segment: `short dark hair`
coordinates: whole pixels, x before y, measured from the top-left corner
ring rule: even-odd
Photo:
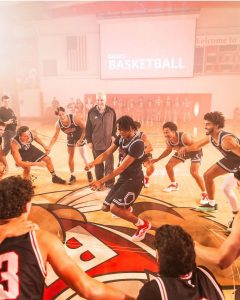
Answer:
[[[0,119],[0,126],[6,127],[6,124],[2,121]]]
[[[214,112],[210,112],[205,114],[204,116],[204,120],[208,121],[214,124],[214,125],[218,125],[219,128],[224,128],[225,124],[225,118],[221,112],[215,111]]]
[[[58,116],[60,111],[65,112],[65,108],[64,108],[60,106],[61,107],[57,107],[55,111],[55,115],[57,115]]]
[[[8,97],[10,96],[5,95],[4,94],[1,98],[2,101],[10,98]]]
[[[128,131],[132,129],[135,130],[137,130],[137,125],[136,127],[135,121],[129,116],[125,115],[121,117],[117,120],[116,124],[117,122],[119,129],[119,130],[123,130]]]
[[[34,188],[30,180],[24,179],[19,176],[10,176],[0,181],[0,219],[8,219],[17,217],[21,216],[22,213],[26,212],[26,204],[31,201],[31,199],[34,194]]]
[[[137,121],[134,121],[135,124],[138,130],[139,129],[141,128],[141,123]]]
[[[177,125],[173,122],[169,122],[171,121],[164,123],[163,125],[163,129],[168,128],[172,131],[177,131]]]
[[[163,225],[156,230],[155,239],[155,245],[158,253],[159,259],[159,273],[166,276],[173,277],[177,277],[188,273],[192,271],[196,268],[196,256],[194,248],[194,244],[191,236],[181,227],[177,225]]]
[[[240,181],[240,170],[238,170],[238,171],[234,173],[234,177],[239,181]]]
[[[21,136],[22,134],[23,133],[29,130],[29,127],[27,126],[23,126],[19,127],[16,133],[17,136]]]

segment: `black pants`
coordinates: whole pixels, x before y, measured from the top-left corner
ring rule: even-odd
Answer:
[[[3,151],[3,152],[5,156],[9,153],[11,147],[10,146],[10,142],[12,138],[16,135],[16,131],[6,130],[5,131],[3,135],[4,144]]]
[[[100,164],[95,166],[95,175],[97,180],[98,180],[112,172],[114,168],[114,160],[113,153],[107,160]],[[94,150],[93,148],[93,153],[94,159],[105,151],[106,150]],[[114,178],[105,183],[106,187],[110,187],[114,184],[115,180]]]

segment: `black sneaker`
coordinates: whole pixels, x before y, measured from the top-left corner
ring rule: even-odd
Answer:
[[[70,185],[76,182],[76,177],[73,175],[72,174],[68,182],[69,186]]]
[[[93,181],[93,177],[91,171],[87,171],[87,178],[89,183]]]
[[[227,230],[226,228],[227,233],[231,233],[232,229],[233,222],[234,220],[234,216],[233,218],[228,224]]]
[[[52,182],[54,183],[61,184],[65,184],[66,182],[66,181],[56,175],[55,175],[53,176],[52,177]]]

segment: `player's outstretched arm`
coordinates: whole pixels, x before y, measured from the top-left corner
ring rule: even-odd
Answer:
[[[169,146],[169,144],[166,148],[161,154],[158,158],[154,159],[153,159],[149,162],[154,163],[155,163],[164,158],[168,156],[172,151],[172,147]]]
[[[37,134],[36,131],[32,131],[32,133],[34,140],[35,141],[43,147],[47,154],[48,154],[50,150],[49,146],[47,146]]]
[[[218,248],[214,247],[210,247],[204,246],[196,242],[195,243],[195,248],[197,256],[198,256],[203,259],[203,260],[213,264],[216,265],[222,269],[229,267],[240,254],[240,214],[238,214],[235,218],[233,225],[232,231],[231,233],[222,244]]]
[[[60,128],[58,124],[56,124],[55,127],[55,131],[53,136],[49,144],[49,153],[51,149],[56,142],[58,138],[60,132]]]
[[[112,144],[106,151],[101,154],[93,161],[85,165],[85,170],[87,171],[93,167],[97,165],[102,163],[103,162],[114,152],[115,152],[118,147],[114,144]]]
[[[133,300],[133,299],[124,293],[114,288],[100,282],[92,278],[85,273],[67,254],[62,244],[58,238],[47,232],[43,231],[38,232],[37,238],[40,239],[40,248],[47,246],[47,252],[46,254],[47,260],[51,265],[58,276],[63,279],[68,286],[74,290],[81,296],[87,299],[92,300]]]
[[[90,185],[93,190],[95,190],[100,187],[106,182],[119,175],[125,170],[134,162],[135,158],[129,155],[127,155],[124,159],[120,165],[111,172],[105,176],[100,179],[93,182]]]
[[[182,147],[178,150],[178,154],[183,157],[187,152],[197,151],[204,146],[210,142],[208,137],[206,137],[202,139],[201,140],[192,142],[191,145],[186,146]]]

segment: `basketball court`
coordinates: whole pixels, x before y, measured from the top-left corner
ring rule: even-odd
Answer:
[[[205,213],[197,212],[193,209],[200,197],[200,192],[189,171],[189,161],[179,165],[175,170],[177,180],[181,190],[170,193],[165,193],[161,190],[170,183],[164,167],[170,156],[156,164],[156,169],[150,180],[150,187],[142,189],[141,194],[133,206],[134,213],[152,222],[152,228],[142,242],[135,243],[130,240],[135,231],[134,226],[124,220],[112,217],[111,213],[105,213],[101,211],[101,204],[109,191],[92,191],[88,185],[83,163],[77,150],[75,156],[75,165],[77,181],[74,185],[60,185],[51,183],[51,176],[46,169],[38,168],[32,168],[33,181],[36,187],[30,219],[39,224],[41,228],[50,231],[60,238],[64,244],[67,252],[90,276],[128,292],[133,296],[137,296],[139,290],[145,281],[155,277],[158,268],[155,259],[155,251],[153,246],[154,230],[164,224],[179,224],[190,233],[195,240],[205,245],[218,246],[226,237],[226,226],[232,217],[229,204],[227,203],[221,188],[223,177],[216,178],[216,198],[218,202],[218,211],[214,213]],[[227,299],[231,300],[240,298],[240,278],[239,273],[240,263],[239,259],[230,267],[222,271],[197,259],[198,264],[205,265],[213,271],[223,289]],[[67,288],[63,281],[56,276],[49,265],[44,299],[81,299],[71,289]],[[66,180],[70,177],[67,161],[67,149],[65,141],[66,135],[62,134],[50,154],[57,174]],[[145,128],[154,147],[153,157],[158,156],[164,148],[164,141],[160,126]],[[211,145],[203,148],[204,154],[200,172],[201,174],[221,156]],[[31,129],[35,129],[41,138],[48,143],[54,130],[53,126],[34,123],[29,123]],[[16,168],[10,154],[7,158],[10,165],[9,175],[21,174],[21,168]],[[227,124],[226,129],[230,131],[235,129],[231,124]],[[89,159],[93,158],[90,150],[88,150]],[[191,133],[192,127],[185,130]]]
[[[198,140],[205,135],[203,120],[204,114],[211,111],[221,111],[226,118],[225,130],[239,136],[240,108],[239,104],[240,60],[240,1],[36,1],[0,1],[0,62],[0,95],[9,95],[11,100],[10,106],[16,114],[19,126],[28,125],[48,145],[54,133],[55,118],[54,113],[56,107],[63,106],[70,113],[80,114],[84,125],[89,111],[96,103],[96,93],[106,93],[107,104],[117,112],[117,117],[127,115],[142,123],[142,130],[147,134],[154,147],[153,158],[158,157],[166,147],[162,132],[162,124],[169,120],[178,124],[178,130],[188,133]],[[211,246],[218,246],[227,238],[226,229],[232,218],[231,209],[221,188],[224,176],[215,179],[218,210],[212,214],[194,211],[201,193],[195,181],[190,174],[190,161],[177,165],[174,171],[180,190],[165,194],[162,189],[170,184],[165,167],[172,154],[157,163],[148,188],[143,188],[133,207],[134,214],[151,222],[152,227],[142,242],[132,242],[131,237],[137,229],[132,224],[102,211],[101,207],[108,191],[91,191],[80,154],[76,148],[75,155],[75,173],[78,181],[72,185],[53,184],[51,175],[46,168],[33,167],[31,171],[35,189],[30,219],[39,224],[40,228],[53,233],[63,242],[67,252],[83,270],[96,279],[125,291],[135,298],[145,281],[155,278],[158,268],[153,244],[155,229],[164,224],[180,224],[197,242]],[[197,264],[206,266],[213,272],[223,289],[227,300],[240,300],[240,258],[224,271],[214,267],[197,258]],[[48,267],[44,300],[55,300],[81,299]],[[50,153],[57,175],[66,180],[70,178],[66,137],[62,132]],[[200,170],[201,175],[223,156],[211,145],[203,148],[203,158]],[[9,175],[22,175],[22,169],[16,166],[12,156],[8,153]],[[93,160],[92,151],[88,149],[89,160]],[[118,154],[116,152],[115,161],[116,167]],[[236,191],[239,200],[240,192]]]

